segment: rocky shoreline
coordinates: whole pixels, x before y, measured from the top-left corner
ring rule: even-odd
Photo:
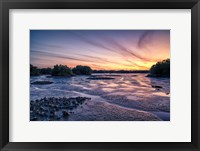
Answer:
[[[38,99],[34,101],[32,100],[30,103],[30,121],[41,121],[45,120],[46,121],[67,120],[71,113],[72,115],[73,113],[73,109],[77,108],[77,107],[82,105],[86,100],[90,100],[92,98],[82,97],[67,98],[65,97],[60,98],[52,97],[48,97],[50,98],[43,97],[45,98]]]

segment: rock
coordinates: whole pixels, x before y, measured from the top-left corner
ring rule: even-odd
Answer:
[[[45,116],[47,114],[43,111],[40,111],[38,114],[41,116]]]
[[[49,117],[52,118],[55,116],[52,114],[50,114]]]
[[[152,85],[153,88],[162,88],[162,86],[160,86]]]
[[[92,76],[94,77],[90,77],[86,79],[93,80],[111,80],[116,78],[106,77],[98,77]]]
[[[69,115],[70,114],[66,111],[62,111],[63,117],[68,117]]]
[[[46,110],[42,105],[39,109],[42,111],[45,111]]]
[[[50,114],[54,115],[55,112],[51,110],[50,113]]]
[[[49,97],[50,98],[45,97],[44,98],[38,99],[34,101],[31,100],[30,105],[30,115],[31,119],[40,120],[59,120],[63,119],[61,117],[67,117],[71,114],[68,113],[68,111],[71,111],[76,108],[82,104],[87,100],[91,99],[92,98],[82,97],[67,98],[65,97],[61,98]],[[63,110],[67,110],[67,111],[63,111]],[[35,119],[36,118],[38,119]]]
[[[31,112],[33,110],[33,106],[31,106],[30,108]]]
[[[39,119],[37,117],[33,117],[32,116],[31,121],[37,121]]]
[[[50,84],[54,83],[51,81],[37,81],[30,83],[32,84],[36,84],[41,85]]]
[[[54,78],[51,76],[46,76],[46,78]]]

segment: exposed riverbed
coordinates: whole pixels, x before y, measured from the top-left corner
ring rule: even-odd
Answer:
[[[40,76],[31,77],[30,83],[36,82],[36,84],[30,84],[30,99],[33,101],[38,100],[42,98],[48,98],[52,97],[59,98],[63,97],[68,98],[82,97],[91,98],[86,100],[78,106],[72,110],[67,118],[60,118],[55,120],[78,121],[150,121],[159,120],[170,121],[170,78],[154,78],[146,77],[147,74],[136,73],[132,74],[93,74],[93,76],[84,76],[62,77],[53,77],[44,75]],[[37,81],[51,81],[47,84],[37,84],[36,80]],[[47,120],[49,118],[43,118]],[[41,120],[42,118],[38,118]]]

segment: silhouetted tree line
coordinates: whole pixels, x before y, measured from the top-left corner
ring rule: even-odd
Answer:
[[[52,70],[51,75],[54,76],[72,76],[73,74],[71,68],[70,68],[65,65],[55,65],[53,69]]]
[[[53,76],[65,76],[82,75],[90,75],[92,73],[92,69],[88,66],[83,66],[79,65],[74,68],[72,68],[72,69],[65,65],[56,65],[52,68],[43,68],[39,69],[38,67],[34,66],[31,63],[30,68],[30,75],[33,76],[43,75],[48,74],[49,76],[49,74]]]
[[[32,76],[36,76],[40,75],[40,69],[38,69],[35,65],[34,67],[31,63],[30,68],[30,75]]]
[[[72,69],[72,72],[77,75],[83,75],[81,74],[86,75],[90,75],[92,73],[92,69],[88,66],[83,66],[80,65],[76,66],[76,67]]]
[[[89,66],[85,66],[77,65],[77,66],[73,68],[69,68],[68,66],[64,65],[56,65],[52,68],[43,68],[39,69],[38,67],[34,66],[31,63],[30,68],[30,75],[33,76],[43,75],[46,74],[54,76],[64,76],[83,75],[90,75],[93,73],[149,73],[148,76],[151,77],[170,77],[170,59],[167,59],[160,62],[158,62],[154,65],[151,67],[149,71],[147,70],[92,70]]]
[[[167,60],[164,60],[160,62],[158,62],[150,68],[150,72],[148,76],[153,77],[170,77],[170,59],[165,59]]]
[[[40,70],[40,74],[51,74],[52,73],[52,69],[50,68],[43,68],[41,69]]]

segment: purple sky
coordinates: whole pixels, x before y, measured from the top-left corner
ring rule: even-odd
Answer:
[[[31,64],[40,68],[43,67],[52,67],[56,64],[63,64],[69,67],[73,67],[77,65],[85,65],[89,66],[93,69],[114,70],[140,70],[149,69],[155,62],[170,58],[170,30],[30,30],[30,60]]]

